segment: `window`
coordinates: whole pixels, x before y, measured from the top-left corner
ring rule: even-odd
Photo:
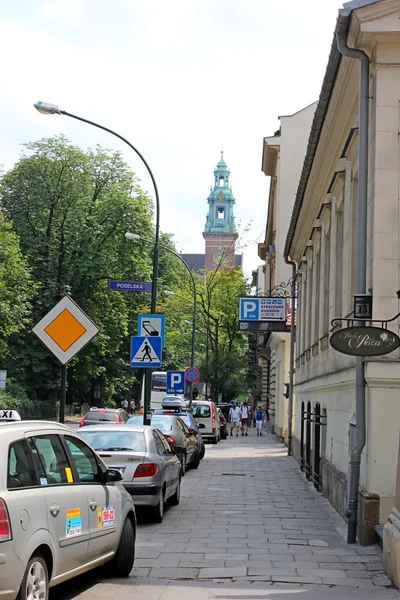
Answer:
[[[192,409],[192,414],[196,417],[205,418],[209,418],[211,415],[211,411],[209,406],[200,404],[201,405],[193,406]]]
[[[184,421],[180,419],[177,419],[177,424],[178,422],[184,434],[189,434],[189,430]]]
[[[161,391],[165,392],[166,390],[166,373],[160,373],[153,373],[152,376],[152,390],[157,391]]]
[[[7,486],[10,489],[36,486],[40,484],[34,466],[31,454],[27,442],[24,440],[20,440],[10,445],[8,456],[8,463]]]
[[[122,427],[121,430],[115,431],[101,431],[91,430],[79,432],[80,437],[96,451],[116,451],[131,450],[137,452],[146,452],[146,446],[144,434],[139,431],[135,432],[129,431],[125,431]]]
[[[153,415],[151,419],[151,425],[159,429],[164,433],[169,433],[172,429],[172,419],[167,417]]]
[[[328,336],[329,330],[329,314],[330,292],[330,250],[331,246],[330,241],[330,236],[326,231],[325,236],[325,243],[324,266],[324,297],[323,304],[324,308],[323,321],[323,334]]]
[[[153,431],[153,435],[156,447],[157,453],[157,454],[161,456],[166,454],[165,447],[159,435],[156,431]]]
[[[224,176],[220,176],[219,179],[219,187],[224,187],[225,183],[225,181]]]
[[[75,438],[67,437],[65,438],[69,451],[71,452],[72,458],[79,476],[80,482],[83,483],[88,483],[101,482],[100,468],[93,452],[84,442]]]
[[[342,309],[343,269],[343,258],[342,254],[343,248],[343,230],[344,226],[343,217],[343,212],[342,207],[336,212],[336,259],[335,288],[335,317],[341,317]]]
[[[40,472],[40,478],[44,476],[46,480],[45,484],[62,484],[73,483],[73,475],[65,452],[60,439],[57,435],[48,435],[44,436],[40,436],[29,439],[31,449],[36,465]]]
[[[315,266],[314,270],[315,284],[315,302],[314,325],[314,337],[313,342],[314,344],[318,343],[319,337],[319,326],[320,304],[320,286],[321,288],[320,281],[320,254],[319,250],[315,257]]]
[[[223,219],[225,219],[225,207],[222,206],[218,206],[217,209],[217,218],[218,220]]]

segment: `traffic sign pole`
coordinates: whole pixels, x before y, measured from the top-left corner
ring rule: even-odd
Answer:
[[[67,364],[63,364],[61,368],[61,389],[60,400],[59,423],[65,423],[65,412],[66,398],[67,376]]]

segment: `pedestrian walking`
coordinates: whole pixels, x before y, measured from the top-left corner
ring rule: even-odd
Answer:
[[[262,428],[265,428],[266,426],[267,420],[268,422],[268,417],[267,410],[265,405],[263,405],[262,408]]]
[[[256,420],[256,424],[257,436],[262,436],[263,420],[263,412],[262,407],[258,406],[255,414]]]
[[[121,404],[122,404],[122,408],[126,411],[128,411],[128,402],[125,398],[125,400],[123,400]]]
[[[136,406],[135,401],[133,398],[130,402],[130,414],[134,415],[136,411]]]
[[[240,420],[240,408],[237,406],[233,406],[230,408],[229,415],[229,419],[231,427],[230,433],[231,437],[233,434],[233,430],[236,429],[236,436],[237,438],[239,434]]]
[[[248,434],[248,423],[249,413],[247,401],[244,401],[242,405],[241,410],[240,408],[241,422],[242,436],[247,436]]]

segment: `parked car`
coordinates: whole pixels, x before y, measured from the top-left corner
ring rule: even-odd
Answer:
[[[118,470],[109,469],[90,447],[65,425],[44,421],[0,422],[0,546],[1,550],[0,571],[0,596],[2,600],[19,600],[48,599],[50,587],[108,562],[112,575],[128,576],[134,564],[136,530],[135,508],[131,497],[121,484],[122,475]]]
[[[112,424],[87,427],[81,428],[78,433],[99,455],[110,468],[120,470],[123,474],[122,483],[133,499],[135,506],[145,506],[150,508],[153,520],[159,523],[163,520],[165,502],[169,501],[174,505],[178,505],[180,500],[181,472],[180,462],[162,433],[153,427],[140,425],[127,425],[122,428]]]
[[[217,413],[219,418],[220,424],[220,436],[223,441],[227,438],[227,432],[228,424],[227,420],[219,407],[217,407]]]
[[[231,403],[220,403],[222,404],[218,404],[218,407],[221,411],[225,418],[228,423],[229,421],[229,414],[230,410],[234,405]]]
[[[95,425],[103,423],[111,423],[122,424],[126,423],[129,418],[128,413],[124,409],[120,408],[115,409],[109,408],[98,408],[96,407],[91,409],[84,415],[79,424],[79,428],[80,427],[91,425]]]
[[[199,427],[199,429],[204,440],[209,441],[216,445],[221,439],[220,424],[216,405],[210,401],[192,401],[191,411]]]
[[[204,458],[205,452],[205,445],[200,432],[198,425],[189,408],[186,408],[186,404],[184,400],[176,397],[166,397],[162,403],[163,408],[154,412],[153,414],[171,414],[180,417],[186,424],[190,432],[194,434],[196,438],[198,452],[200,460]]]
[[[164,435],[169,443],[173,448],[181,463],[182,469],[182,476],[185,475],[187,465],[196,468],[199,466],[200,459],[197,447],[197,441],[194,433],[190,432],[188,428],[181,418],[173,415],[167,415],[163,414],[159,415],[153,414],[151,418],[151,425],[159,429]],[[128,421],[128,425],[137,423],[137,416],[133,416]]]

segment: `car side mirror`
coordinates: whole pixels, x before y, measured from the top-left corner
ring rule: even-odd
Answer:
[[[106,480],[107,482],[111,482],[122,481],[123,479],[123,475],[120,470],[114,469],[107,469],[106,474]]]

